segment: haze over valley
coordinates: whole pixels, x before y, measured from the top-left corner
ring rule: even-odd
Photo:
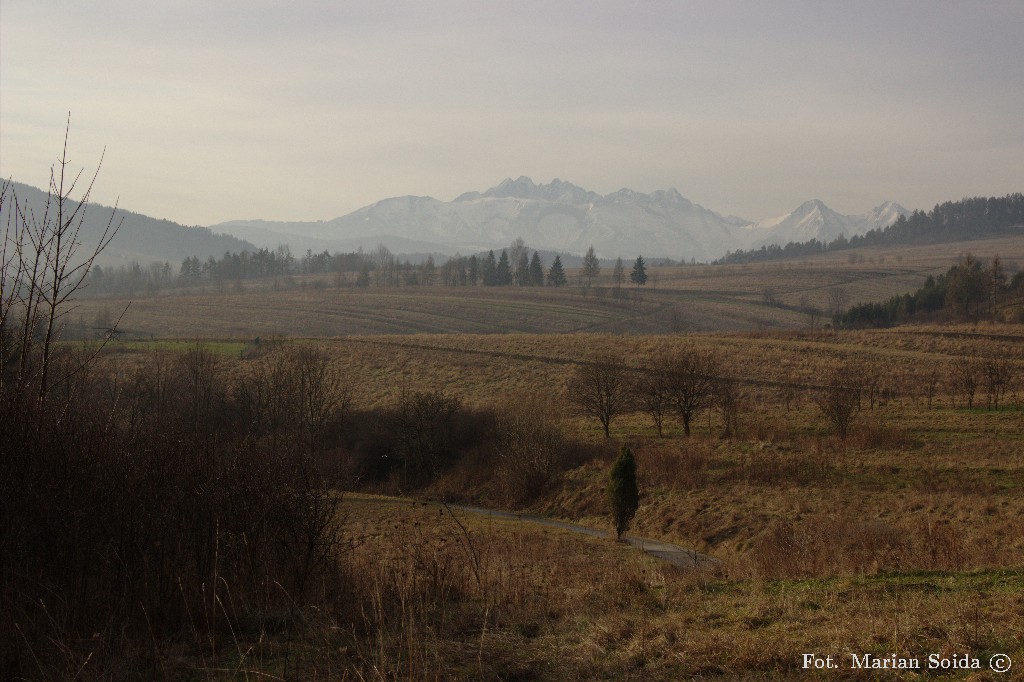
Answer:
[[[603,196],[559,179],[543,185],[522,177],[507,180],[483,192],[467,192],[450,201],[414,196],[387,198],[342,217],[316,222],[281,222],[258,220],[238,220],[202,227],[188,227],[119,209],[113,221],[121,224],[120,236],[103,255],[102,263],[169,261],[177,265],[186,257],[219,257],[226,253],[288,245],[293,253],[343,253],[373,250],[382,244],[398,255],[455,255],[500,250],[521,237],[531,249],[579,257],[591,247],[603,259],[644,257],[703,262],[720,258],[728,252],[812,240],[829,242],[841,236],[847,238],[889,225],[909,212],[898,204],[888,201],[860,215],[840,215],[818,200],[807,201],[785,215],[753,221],[708,210],[670,189],[646,194],[627,189]],[[106,226],[113,209],[95,203],[88,209],[82,237],[94,241]],[[13,188],[21,202],[41,214],[47,197],[43,191],[17,182]]]
[[[600,258],[648,256],[700,262],[716,259],[731,251],[812,239],[831,241],[840,236],[862,235],[872,229],[885,227],[909,211],[890,201],[860,215],[842,216],[817,199],[806,202],[786,215],[753,221],[731,216],[725,217],[688,200],[673,188],[644,194],[626,188],[604,196],[559,179],[540,185],[523,176],[515,180],[510,178],[483,192],[469,191],[448,202],[429,197],[406,196],[384,199],[340,218],[319,222],[231,221],[210,226],[211,230],[227,233],[267,248],[289,241],[341,251],[368,250],[381,243],[396,252],[472,253],[502,248],[519,237],[535,249],[581,255],[592,245]]]

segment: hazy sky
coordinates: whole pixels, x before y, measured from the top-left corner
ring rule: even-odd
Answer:
[[[0,174],[42,187],[61,146],[66,116],[71,111],[70,158],[82,166],[94,165],[106,145],[107,155],[93,199],[190,225],[251,218],[294,220],[330,219],[391,195],[429,195],[445,200],[525,174],[542,183],[557,177],[604,194],[626,187],[645,192],[672,187],[708,209],[754,219],[786,213],[807,199],[819,198],[841,213],[863,212],[887,199],[925,210],[946,199],[1024,191],[1024,2],[824,1],[803,2],[407,2],[138,0],[0,0]]]

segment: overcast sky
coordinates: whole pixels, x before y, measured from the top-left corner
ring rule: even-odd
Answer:
[[[333,218],[383,198],[409,194],[447,199],[525,174],[542,183],[557,177],[603,194],[625,187],[645,192],[674,187],[689,199],[715,211],[755,219],[782,214],[815,197],[843,213],[861,213],[887,199],[924,210],[943,200],[1024,191],[1024,1],[985,2],[821,2],[440,2],[234,1],[0,0],[0,174],[44,187],[71,112],[71,160],[91,167],[108,148],[93,199],[184,224],[210,224],[231,219],[317,220]]]

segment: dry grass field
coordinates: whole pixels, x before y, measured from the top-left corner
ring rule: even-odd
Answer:
[[[347,628],[310,618],[312,636],[290,658],[291,674],[348,679],[835,679],[840,678],[917,679],[911,674],[851,670],[850,654],[914,656],[978,656],[986,671],[952,671],[955,678],[986,679],[989,656],[1002,652],[1024,665],[1021,557],[1024,547],[1024,325],[915,326],[854,332],[798,331],[656,335],[576,334],[411,334],[263,341],[260,347],[309,343],[322,349],[350,389],[355,409],[384,409],[409,392],[442,390],[472,408],[511,410],[539,404],[569,439],[594,446],[596,455],[560,471],[525,508],[535,512],[597,527],[608,527],[604,490],[611,453],[598,422],[571,409],[564,390],[576,366],[600,352],[617,352],[626,364],[639,367],[684,348],[715,349],[723,358],[723,370],[742,386],[738,434],[724,439],[718,411],[702,412],[689,439],[672,417],[660,439],[647,415],[634,411],[613,420],[610,441],[632,446],[638,463],[641,503],[632,532],[700,550],[723,562],[714,572],[681,572],[627,547],[528,524],[482,519],[411,501],[347,493],[345,573],[357,599]],[[494,507],[508,505],[489,462],[467,457],[414,494],[420,500],[444,499]],[[813,399],[832,366],[852,361],[873,390],[856,413],[848,437],[837,437]],[[997,409],[987,409],[983,386],[969,410],[954,392],[951,367],[960,357],[1007,361],[1013,380]],[[281,643],[271,638],[209,665],[223,671],[281,672]],[[114,343],[102,360],[125,370],[147,351],[176,352],[188,343]],[[250,342],[219,343],[222,372],[242,376],[261,349]],[[831,672],[802,669],[803,653],[831,656],[842,668]],[[398,493],[391,483],[356,484],[360,492]]]
[[[571,563],[575,538],[545,561],[564,582],[554,590],[540,581],[544,604],[578,603],[570,618],[557,608],[529,618],[550,635],[514,645],[523,654],[508,661],[530,666],[522,677],[675,679],[686,676],[775,678],[815,676],[799,667],[804,652],[832,655],[845,669],[818,675],[827,679],[857,675],[848,669],[850,653],[915,655],[968,653],[983,659],[999,651],[1021,659],[1021,561],[1024,509],[1024,431],[1018,383],[1014,409],[994,411],[956,407],[944,389],[928,410],[913,377],[936,367],[940,372],[959,354],[1013,358],[1020,378],[1024,363],[1024,328],[940,328],[860,332],[852,334],[710,335],[695,337],[460,337],[454,345],[441,336],[386,340],[396,375],[429,382],[448,374],[441,384],[481,402],[500,395],[546,386],[557,396],[573,361],[600,347],[618,348],[635,361],[672,345],[705,344],[725,350],[735,374],[753,379],[738,439],[721,440],[717,414],[693,438],[684,439],[677,428],[657,439],[646,417],[632,414],[613,426],[613,437],[634,447],[641,478],[642,501],[635,532],[699,549],[723,560],[722,572],[713,576],[682,575],[634,554],[609,575],[602,558],[590,557],[585,570]],[[828,364],[853,355],[906,388],[882,405],[863,409],[848,440],[833,437],[808,395],[799,394],[787,408],[776,382],[813,383]],[[534,506],[536,511],[597,526],[608,525],[603,493],[608,461],[595,460],[566,472]],[[458,470],[426,492],[429,496],[488,502],[488,477]],[[585,438],[601,441],[599,425],[566,411],[565,428]],[[507,660],[497,652],[480,660]],[[399,361],[408,352],[418,360]]]
[[[331,337],[357,335],[428,333],[492,334],[515,333],[588,333],[643,334],[721,331],[733,332],[807,328],[813,322],[799,308],[813,306],[828,313],[830,291],[841,290],[848,304],[881,300],[919,288],[927,276],[943,273],[963,254],[971,252],[984,260],[998,253],[1009,269],[1024,261],[1024,243],[1018,239],[996,239],[897,249],[875,247],[799,259],[744,265],[651,267],[649,284],[641,290],[627,285],[616,293],[608,266],[588,292],[574,286],[556,290],[506,287],[357,289],[331,275],[296,277],[290,285],[253,281],[134,297],[120,325],[126,338],[252,338],[259,336]],[[107,326],[128,303],[128,298],[84,298],[71,318],[86,328]]]
[[[928,326],[848,332],[819,331],[729,334],[656,335],[569,334],[435,334],[355,336],[329,340],[293,339],[269,343],[314,343],[327,350],[337,371],[343,373],[357,403],[369,407],[385,405],[405,391],[442,389],[457,395],[469,404],[485,406],[523,395],[538,394],[565,403],[564,384],[575,363],[603,351],[620,354],[627,365],[641,366],[655,362],[660,354],[683,348],[711,348],[726,357],[724,373],[769,396],[758,404],[759,411],[782,401],[788,385],[810,387],[821,384],[823,371],[841,360],[855,360],[875,369],[886,384],[900,383],[904,390],[903,403],[919,400],[915,393],[931,372],[948,373],[949,363],[964,354],[1005,358],[1024,368],[1024,325],[981,325],[975,326]],[[114,355],[157,349],[188,348],[192,342],[115,342],[109,347]],[[214,345],[229,355],[243,355],[254,347],[251,342],[220,342]],[[936,405],[948,405],[948,397],[938,396]],[[245,371],[241,364],[227,371]]]
[[[346,573],[359,599],[351,605],[355,626],[343,629],[319,622],[318,635],[290,656],[291,675],[312,679],[676,680],[681,679],[917,679],[915,673],[851,671],[851,654],[915,656],[927,667],[929,653],[948,658],[966,653],[979,658],[985,670],[954,673],[954,678],[987,679],[989,657],[997,652],[1020,658],[1021,602],[1024,574],[1017,570],[986,570],[963,573],[924,571],[778,580],[679,570],[624,545],[519,522],[494,520],[405,500],[351,494],[346,499],[347,531],[356,544],[345,560]],[[259,671],[275,677],[283,673],[283,643],[271,639],[241,646],[210,663],[226,679]],[[832,657],[839,669],[825,671],[802,668],[805,653]]]

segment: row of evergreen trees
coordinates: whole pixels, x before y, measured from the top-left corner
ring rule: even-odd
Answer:
[[[295,258],[286,244],[274,250],[262,249],[254,252],[244,251],[237,253],[226,252],[221,259],[210,257],[203,263],[198,257],[190,257],[183,260],[179,272],[179,277],[186,285],[204,280],[224,281],[306,274],[356,272],[368,256],[360,252],[330,254],[326,250],[317,254],[309,249],[301,258]]]
[[[543,262],[538,252],[534,250],[532,257],[528,257],[528,251],[520,245],[513,244],[512,250],[514,255],[510,256],[508,249],[503,249],[497,258],[492,250],[482,259],[474,255],[467,257],[456,256],[448,260],[441,268],[441,283],[446,286],[476,286],[480,284],[487,286],[549,286],[560,287],[569,284],[560,256],[556,255],[545,277]],[[591,246],[585,255],[579,275],[581,285],[589,287],[601,273],[600,262]],[[630,281],[638,286],[646,284],[647,278],[645,261],[640,255],[635,262]],[[616,286],[621,286],[624,280],[624,267],[622,259],[618,258],[614,267],[613,278]],[[365,278],[361,275],[356,284],[368,283],[369,275],[367,271]],[[424,284],[434,283],[425,280]],[[428,258],[428,263],[432,263],[432,259]]]
[[[468,257],[456,256],[447,260],[441,267],[441,284],[448,286],[512,286],[565,286],[568,282],[560,256],[556,256],[546,275],[542,260],[538,252],[534,251],[531,257],[525,248],[514,249],[515,256],[510,256],[507,249],[502,250],[498,258],[492,249],[484,258],[473,255]]]
[[[517,240],[508,248],[502,249],[498,257],[492,249],[486,256],[453,256],[438,266],[431,254],[419,263],[401,260],[383,245],[368,254],[362,251],[336,254],[307,252],[300,258],[294,258],[287,246],[250,252],[226,253],[219,259],[211,256],[205,262],[196,257],[184,258],[177,276],[169,263],[154,263],[144,267],[135,262],[125,266],[93,269],[89,278],[90,293],[134,295],[139,292],[153,293],[169,287],[214,284],[261,278],[283,278],[305,274],[334,273],[338,287],[347,281],[359,287],[426,286],[566,286],[570,282],[560,256],[556,255],[550,267],[546,267],[538,251],[529,252],[522,240]],[[596,281],[601,271],[600,261],[590,246],[579,273],[579,284],[587,288]],[[647,282],[646,262],[638,256],[628,280],[640,287]],[[620,257],[614,265],[613,280],[619,288],[626,279],[623,261]]]

